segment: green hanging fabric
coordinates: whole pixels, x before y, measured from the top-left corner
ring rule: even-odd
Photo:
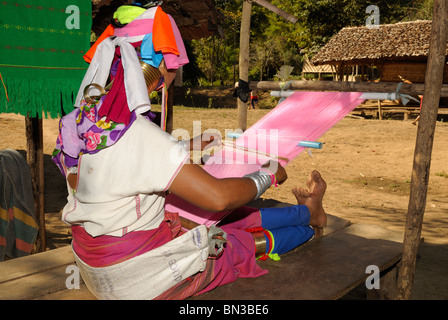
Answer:
[[[81,0],[18,0],[12,1],[4,0],[0,5],[0,113],[15,113],[32,117],[41,117],[43,112],[53,118],[59,117],[63,110],[67,113],[73,110],[73,102],[88,66],[82,57],[90,46],[90,37],[92,21],[91,1]]]

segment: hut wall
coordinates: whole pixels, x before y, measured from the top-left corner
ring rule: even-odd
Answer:
[[[399,76],[414,83],[425,83],[426,66],[426,62],[423,63],[386,63],[381,66],[381,81],[386,82],[400,82],[402,81]],[[446,64],[445,66],[443,83],[448,83],[448,66]]]

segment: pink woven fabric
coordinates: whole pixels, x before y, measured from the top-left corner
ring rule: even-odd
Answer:
[[[359,98],[363,93],[345,92],[302,92],[298,91],[285,100],[246,131],[236,141],[236,148],[224,148],[216,152],[207,162],[204,166],[205,171],[218,178],[233,177],[241,177],[249,173],[256,171],[265,163],[275,157],[266,156],[265,154],[277,156],[281,165],[286,166],[300,154],[306,148],[297,146],[300,141],[315,141],[342,119],[357,106],[364,101]],[[198,208],[176,196],[171,194],[167,199],[165,207],[168,211],[175,212],[188,219],[207,226],[218,223],[229,212],[213,213]],[[255,149],[258,153],[246,151]],[[278,139],[274,136],[278,133]]]

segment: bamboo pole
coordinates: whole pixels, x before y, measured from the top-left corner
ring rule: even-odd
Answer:
[[[39,229],[35,247],[35,252],[41,252],[46,251],[46,239],[45,220],[44,197],[44,174],[43,151],[43,128],[42,119],[27,116],[25,119],[27,146],[27,162],[30,168],[32,182],[34,202],[34,207]]]
[[[430,48],[427,69],[425,77],[425,88],[423,97],[421,115],[418,126],[411,183],[411,187],[407,219],[404,238],[403,249],[403,255],[397,285],[396,299],[410,299],[412,294],[412,289],[419,242],[421,234],[424,213],[425,209],[428,184],[434,135],[437,117],[442,84],[444,67],[446,59],[446,54],[448,35],[448,3],[444,0],[434,0],[434,16],[432,24]]]
[[[378,119],[381,120],[383,119],[382,114],[382,107],[381,100],[378,100],[377,105],[378,103]]]
[[[171,133],[173,130],[174,121],[173,116],[174,93],[174,82],[172,82],[167,91],[168,96],[167,99],[167,108],[166,113],[167,111],[166,120],[166,132]]]
[[[252,5],[251,0],[244,0],[243,3],[240,37],[239,67],[239,77],[241,80],[248,81],[249,65],[249,51],[250,31],[251,13]],[[247,127],[247,105],[239,99],[237,99],[238,115],[239,113],[238,122],[238,126],[241,130],[245,131]]]
[[[342,81],[311,81],[293,80],[288,87],[288,89],[293,90],[316,91],[327,91],[350,92],[370,92],[395,93],[400,82],[364,82]],[[281,90],[285,83],[280,81],[251,81],[249,85],[252,90],[256,89],[259,90]],[[424,95],[425,84],[421,83],[402,83],[402,86],[399,92],[403,94]],[[448,84],[443,84],[441,90],[441,97],[448,97]]]
[[[289,14],[275,6],[269,2],[265,0],[251,0],[254,2],[260,5],[273,12],[282,17],[288,21],[295,24],[298,20],[296,17],[290,14]]]

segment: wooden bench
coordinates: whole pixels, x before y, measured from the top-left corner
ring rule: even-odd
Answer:
[[[269,274],[258,278],[240,278],[236,282],[219,287],[208,293],[189,299],[194,300],[289,300],[312,299],[338,299],[343,297],[354,288],[363,286],[370,273],[365,271],[368,266],[377,266],[382,276],[379,290],[369,290],[371,296],[378,298],[391,298],[396,274],[396,267],[402,256],[402,235],[379,226],[360,224],[351,224],[346,220],[329,215],[328,225],[322,238],[312,240],[298,248],[282,256],[281,260],[277,262],[269,260],[259,262],[262,267],[269,270]],[[70,246],[49,251],[0,263],[0,300],[15,299],[90,300],[95,298],[88,290],[81,280],[79,289],[67,289],[66,281],[72,274],[69,267],[75,265]],[[264,205],[272,205],[271,201]],[[284,205],[277,202],[276,206]]]

